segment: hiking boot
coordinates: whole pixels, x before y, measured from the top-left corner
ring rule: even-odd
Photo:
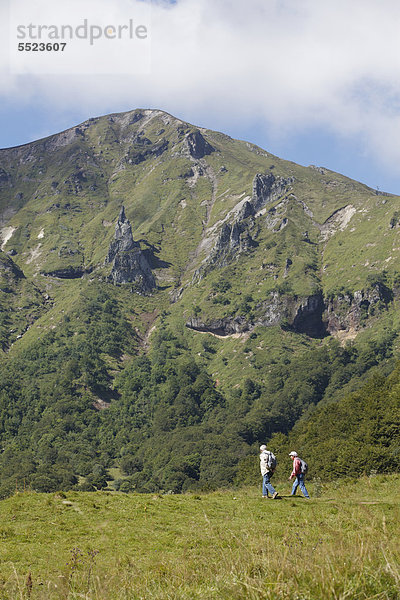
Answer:
[[[278,492],[275,491],[273,495],[272,494],[272,499],[274,499],[278,497]]]

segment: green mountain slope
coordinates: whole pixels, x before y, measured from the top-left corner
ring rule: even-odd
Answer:
[[[398,354],[399,312],[399,197],[380,193],[325,168],[304,167],[282,160],[249,143],[193,126],[158,110],[139,110],[92,119],[60,134],[16,148],[0,150],[0,273],[1,423],[3,495],[20,476],[42,491],[72,486],[101,487],[113,479],[127,490],[179,489],[220,485],[235,479],[238,464],[259,442],[277,432],[288,433],[296,422],[310,412],[310,407],[356,390],[375,369],[391,372]]]

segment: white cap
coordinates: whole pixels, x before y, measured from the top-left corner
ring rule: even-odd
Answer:
[[[289,456],[297,457],[298,456],[297,452],[293,451],[289,453]]]
[[[267,448],[268,447],[264,444],[260,446],[260,451],[265,451]]]

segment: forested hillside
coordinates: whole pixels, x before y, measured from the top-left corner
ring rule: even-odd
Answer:
[[[212,131],[197,128],[159,111],[136,111],[92,119],[72,129],[28,145],[0,151],[0,407],[0,496],[4,497],[21,485],[40,491],[106,488],[143,492],[209,489],[244,481],[260,442],[267,441],[283,457],[290,446],[308,456],[312,474],[324,477],[399,469],[399,305],[400,289],[399,198],[381,193],[321,167],[302,167],[276,157],[255,146]]]

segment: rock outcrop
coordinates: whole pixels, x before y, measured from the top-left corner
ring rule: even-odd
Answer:
[[[134,241],[131,226],[129,220],[127,220],[124,207],[122,205],[115,228],[115,239],[111,242],[106,259],[106,263],[112,263],[118,253],[127,252],[136,249],[140,249],[140,244]]]
[[[195,331],[211,333],[220,336],[225,336],[243,333],[249,330],[249,328],[253,328],[243,315],[236,317],[230,317],[219,319],[214,319],[204,322],[200,318],[194,317],[190,318],[186,323],[186,327]]]
[[[224,224],[215,246],[212,254],[209,259],[209,264],[224,266],[228,264],[237,256],[248,249],[257,245],[250,232],[246,227],[244,223],[238,220],[231,224]]]
[[[273,291],[265,301],[257,305],[254,316],[251,320],[244,315],[226,317],[221,319],[203,320],[197,317],[190,318],[186,323],[186,327],[201,332],[207,332],[222,336],[240,333],[249,332],[260,326],[269,327],[280,325],[315,338],[320,338],[326,336],[326,329],[322,317],[324,306],[322,294],[317,294],[302,298],[297,298],[292,296],[282,295]]]
[[[357,331],[362,328],[367,319],[386,309],[393,298],[393,292],[381,284],[376,284],[373,288],[361,291],[356,291],[354,295],[348,294],[339,295],[333,298],[324,298],[322,292],[303,297],[299,297],[272,292],[266,300],[258,304],[255,308],[252,319],[244,315],[240,315],[208,320],[197,317],[190,318],[186,323],[186,327],[201,332],[207,332],[222,336],[238,333],[250,332],[257,327],[265,327],[280,326],[313,338],[322,338],[328,335],[334,335],[341,331]]]
[[[56,270],[42,272],[43,275],[63,279],[77,279],[83,277],[83,275],[92,271],[91,268],[86,269],[83,267],[78,267],[66,266],[68,267],[55,269]]]
[[[326,334],[326,325],[322,318],[325,306],[322,293],[307,296],[297,307],[297,309],[291,325],[294,331],[298,333],[303,333],[311,337],[318,338],[323,338]]]
[[[393,293],[390,289],[383,285],[378,283],[370,289],[354,291],[354,294],[347,293],[338,295],[332,298],[327,299],[325,305],[324,319],[328,333],[333,334],[345,330],[357,330],[362,326],[366,319],[387,308],[388,303],[393,299]]]
[[[168,150],[169,144],[168,140],[162,139],[154,144],[147,138],[142,135],[138,134],[134,139],[125,157],[126,162],[131,165],[137,165],[148,159],[161,156],[164,152]]]
[[[253,181],[253,190],[251,204],[252,207],[251,212],[255,215],[260,210],[268,204],[278,199],[286,189],[294,180],[293,178],[277,178],[271,173],[267,174],[256,174]]]
[[[221,230],[209,255],[194,276],[202,278],[211,268],[217,266],[221,267],[225,266],[234,260],[242,253],[258,245],[256,239],[257,233],[256,218],[261,217],[266,206],[280,198],[287,190],[293,179],[276,178],[273,173],[267,174],[256,174],[253,181],[252,196],[240,202],[237,208],[233,209],[222,226]],[[278,223],[278,219],[274,219],[274,223]],[[269,222],[267,214],[267,227]],[[280,220],[278,225],[282,228]],[[287,225],[285,221],[283,226]]]
[[[15,280],[25,279],[25,275],[21,270],[14,262],[10,257],[0,250],[0,281],[3,277],[6,278],[11,278]]]
[[[126,217],[124,208],[122,206],[115,229],[115,239],[111,242],[105,262],[107,264],[111,263],[112,267],[109,279],[114,285],[127,284],[133,284],[132,290],[142,295],[146,295],[156,288],[156,283],[145,254],[140,248],[140,244],[134,241],[131,226],[129,221]]]
[[[200,159],[207,155],[208,155],[215,151],[215,150],[205,139],[202,135],[199,130],[195,130],[187,135],[185,140],[187,149],[191,157],[195,159]]]

